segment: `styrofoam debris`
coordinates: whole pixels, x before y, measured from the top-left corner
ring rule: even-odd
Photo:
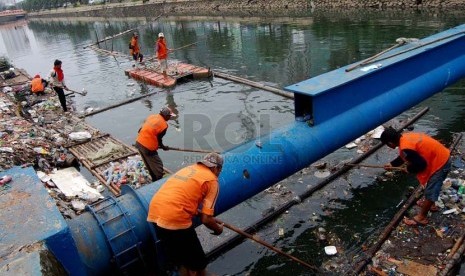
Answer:
[[[80,131],[82,132],[73,132],[69,134],[69,138],[72,140],[77,141],[84,141],[91,138],[92,136],[89,132],[85,131]]]
[[[14,152],[13,148],[9,147],[0,147],[0,152],[7,152],[12,153]]]
[[[83,202],[79,200],[72,200],[71,203],[72,207],[77,211],[83,211],[85,208],[86,204]]]
[[[50,176],[48,176],[45,172],[39,171],[36,172],[39,179],[43,182],[47,182],[51,180]]]
[[[457,213],[457,209],[456,208],[452,208],[452,209],[447,210],[442,213],[442,214],[447,215],[448,214]]]
[[[382,125],[378,126],[378,127],[374,129],[373,134],[372,133],[371,138],[378,139],[382,136],[381,135],[385,128]]]
[[[326,246],[325,248],[324,246],[325,253],[328,255],[333,255],[337,254],[337,248],[334,246]]]
[[[349,143],[346,145],[345,146],[347,149],[351,149],[357,147],[357,144],[353,142],[352,142],[350,143]]]
[[[325,178],[329,176],[330,175],[330,171],[328,170],[317,170],[319,171],[315,171],[314,175],[319,178]]]

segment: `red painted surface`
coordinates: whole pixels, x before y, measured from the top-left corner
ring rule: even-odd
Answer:
[[[211,75],[211,71],[206,68],[198,67],[194,65],[181,63],[171,64],[170,63],[167,76],[164,76],[161,72],[154,70],[150,68],[137,68],[129,69],[125,71],[126,75],[138,80],[145,82],[149,84],[161,87],[171,87],[176,84],[178,79],[188,76],[192,76],[194,78],[206,78]]]

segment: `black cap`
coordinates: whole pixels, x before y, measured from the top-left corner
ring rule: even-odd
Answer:
[[[391,127],[387,127],[383,132],[380,137],[380,139],[384,144],[391,143],[397,144],[399,142],[401,135],[398,131]]]

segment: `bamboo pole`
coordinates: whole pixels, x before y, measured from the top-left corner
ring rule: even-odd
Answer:
[[[171,53],[178,50],[189,47],[195,45],[201,41],[197,41],[193,43],[192,43],[176,48],[169,51],[169,53]],[[154,60],[158,57],[156,55],[146,59],[146,62],[149,62]]]
[[[174,172],[169,169],[165,167],[163,167],[164,171],[167,173],[172,175],[173,173]]]
[[[73,93],[79,94],[83,96],[86,96],[87,93],[85,91],[81,92],[74,90],[68,88],[68,89],[65,90],[72,92]]]
[[[350,67],[346,68],[345,72],[349,72],[357,68],[366,64],[380,56],[387,52],[388,52],[404,44],[405,44],[405,42],[404,40],[400,40],[398,43],[384,50],[379,53],[372,56]]]
[[[451,275],[451,271],[462,259],[463,254],[465,250],[465,243],[463,243],[463,239],[464,235],[462,235],[462,237],[458,240],[462,239],[462,242],[459,247],[459,241],[457,241],[457,242],[454,246],[454,247],[458,246],[454,254],[449,254],[447,258],[449,260],[445,267],[436,275],[441,276]]]
[[[93,46],[92,45],[91,49],[101,53],[113,56],[118,56],[130,58],[129,55],[120,52],[114,51],[112,51],[100,48]]]
[[[108,106],[98,110],[93,111],[83,115],[78,116],[82,118],[86,117],[91,116],[114,108],[121,106],[138,100],[143,98],[151,96],[158,93],[158,91],[154,92],[153,92],[143,95],[130,99],[121,102],[113,105]]]
[[[134,29],[129,29],[127,30],[114,35],[103,38],[105,39],[99,40],[97,38],[97,41],[93,43],[87,45],[82,47],[85,49],[88,47],[90,47],[98,44],[105,41],[116,38],[117,37],[121,36],[130,32],[137,30],[137,28],[132,28]],[[158,20],[162,15],[163,17],[163,13],[159,15],[154,19],[154,21]]]
[[[278,248],[271,245],[262,240],[255,237],[231,225],[221,221],[221,220],[215,218],[215,219],[219,224],[223,224],[223,226],[231,230],[252,240],[276,252],[288,258],[289,258],[306,267],[319,272],[319,268],[318,268],[303,261],[289,254],[284,252]]]
[[[455,253],[456,253],[459,248],[463,243],[465,236],[465,234],[463,234],[456,242],[452,248],[450,252],[447,257],[447,259],[448,259],[452,258]]]
[[[186,152],[190,152],[207,153],[212,153],[210,152],[220,153],[216,151],[200,150],[190,149],[186,149],[174,147],[168,147],[169,150],[179,151]]]
[[[192,43],[176,48],[175,48],[169,51],[170,53],[178,50],[192,46],[193,46],[199,43],[201,41],[197,41]]]
[[[293,94],[280,89],[269,86],[256,82],[243,78],[215,71],[213,75],[221,78],[233,81],[244,84],[261,89],[267,91],[271,92],[278,95],[285,97],[285,98],[294,99],[294,95]]]
[[[375,168],[381,168],[385,169],[386,168],[382,165],[377,165],[365,164],[359,163],[361,164],[347,163],[349,164],[344,164],[348,166],[358,167]],[[397,170],[401,171],[404,169],[401,167],[390,167],[390,168],[386,170]]]
[[[414,50],[433,44],[450,38],[455,36],[462,35],[465,33],[465,32],[457,32],[459,33],[454,33],[450,35],[442,37],[438,39],[427,42],[422,44],[420,42],[417,46],[397,52],[392,54],[388,56],[383,57],[377,60],[378,61],[385,60]],[[354,69],[361,65],[365,65],[371,62],[374,59],[368,58],[371,60],[365,60],[360,63],[359,64],[354,66],[354,68],[350,68],[346,69],[346,72]],[[408,40],[417,40],[415,39],[405,39],[404,37],[405,42],[408,42]],[[377,57],[384,52],[386,52],[386,50],[375,56]],[[395,45],[390,48],[397,46]]]
[[[136,29],[130,29],[119,33],[112,36],[105,37],[104,39],[96,41],[96,42],[83,46],[83,49],[85,49],[92,46],[99,44],[105,41],[110,40],[123,35],[133,31]]]

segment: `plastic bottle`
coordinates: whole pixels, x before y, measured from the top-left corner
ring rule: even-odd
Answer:
[[[458,189],[458,194],[464,194],[465,190],[465,186],[464,185],[460,185]]]

